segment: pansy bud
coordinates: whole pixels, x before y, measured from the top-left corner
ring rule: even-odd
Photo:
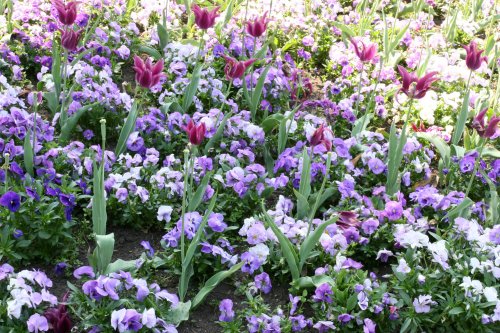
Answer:
[[[81,37],[81,29],[80,31],[68,30],[63,30],[61,34],[61,44],[66,50],[71,51],[75,51],[77,48],[79,41]]]
[[[256,18],[253,22],[249,21],[246,24],[246,29],[247,33],[253,37],[257,38],[263,35],[266,30],[267,26],[267,20],[266,15],[267,17],[267,11],[262,17],[258,18]]]
[[[483,61],[487,63],[487,57],[485,56],[481,56],[481,55],[484,51],[485,50],[480,50],[477,48],[477,44],[473,41],[468,45],[463,47],[466,51],[466,64],[469,69],[473,71],[474,71],[480,68]]]
[[[203,30],[207,30],[215,25],[215,19],[219,16],[218,11],[220,7],[216,7],[211,11],[209,11],[205,8],[201,9],[198,5],[194,4],[193,4],[191,8],[195,16],[195,22],[198,27]]]
[[[186,132],[188,136],[189,140],[192,145],[200,145],[204,138],[205,138],[206,128],[206,124],[202,123],[196,126],[192,119],[184,129]]]
[[[143,87],[149,89],[159,83],[162,73],[164,67],[164,63],[163,58],[154,65],[149,58],[144,62],[140,57],[136,56],[134,58],[134,65],[133,67],[136,73],[135,77],[138,84]]]
[[[251,66],[256,60],[255,59],[251,59],[244,61],[238,61],[235,59],[231,57],[224,55],[223,56],[226,61],[226,65],[224,69],[226,76],[227,80],[232,80],[242,78],[247,68]]]
[[[64,4],[62,0],[53,0],[53,4],[56,9],[58,13],[58,17],[60,22],[65,25],[71,25],[75,22],[77,15],[77,8],[78,2],[70,2],[66,4]]]

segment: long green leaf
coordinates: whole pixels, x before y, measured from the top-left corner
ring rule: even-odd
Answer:
[[[243,266],[243,261],[231,267],[229,270],[219,272],[214,275],[208,280],[206,282],[202,289],[199,291],[193,299],[191,309],[194,309],[199,306],[210,292],[214,289],[225,279],[229,277],[236,272]]]
[[[263,89],[265,81],[267,77],[267,75],[271,67],[270,63],[261,73],[254,90],[252,91],[251,102],[251,111],[252,119],[256,119],[256,114],[262,94]]]
[[[464,217],[464,215],[468,208],[474,204],[474,202],[470,198],[466,197],[461,203],[450,210],[448,212],[443,218],[444,219],[446,218],[451,219],[452,222],[456,217]]]
[[[158,60],[162,58],[162,55],[155,49],[151,47],[144,45],[140,45],[138,49],[139,51],[140,52],[145,53],[152,57],[156,60]]]
[[[301,271],[305,263],[309,257],[311,252],[314,248],[327,227],[337,221],[338,217],[336,216],[323,223],[311,233],[307,237],[303,242],[300,247],[299,254],[300,261],[299,262],[299,271]]]
[[[117,260],[109,264],[106,269],[105,274],[116,273],[114,272],[125,271],[132,271],[136,269],[136,260],[127,260],[117,259]]]
[[[214,147],[217,142],[222,138],[226,124],[229,119],[233,114],[233,111],[229,111],[224,117],[219,125],[217,130],[213,137],[211,137],[205,146],[204,150],[204,154],[207,155],[212,147]]]
[[[429,133],[419,132],[415,133],[415,135],[419,138],[425,139],[426,140],[432,143],[437,149],[439,153],[441,158],[444,162],[445,166],[449,165],[451,151],[449,146],[448,145],[442,138],[437,136],[438,135],[433,135]]]
[[[299,185],[299,193],[305,197],[307,200],[311,192],[311,161],[309,155],[307,151],[307,147],[304,147],[304,149],[302,155],[302,166],[301,177]]]
[[[160,23],[158,23],[157,26],[157,32],[159,40],[160,48],[162,52],[168,43],[168,33],[165,27]]]
[[[115,151],[116,157],[119,157],[125,150],[128,139],[130,135],[134,130],[139,111],[138,104],[135,100],[128,115],[125,124],[121,130],[117,145]]]
[[[497,186],[495,185],[489,177],[484,170],[480,169],[480,171],[487,183],[488,183],[490,195],[489,202],[489,207],[488,211],[489,215],[489,221],[490,221],[494,224],[498,224],[499,221],[500,223],[500,207],[499,198],[497,190]]]
[[[115,241],[113,233],[106,235],[96,235],[96,247],[94,251],[94,256],[96,265],[96,269],[98,273],[104,274],[108,268],[111,261],[114,249],[114,245]]]
[[[195,68],[192,75],[190,82],[186,88],[183,95],[182,106],[183,109],[186,114],[193,101],[193,99],[198,89],[199,84],[201,76],[201,71],[203,66],[202,64],[198,64]]]
[[[62,80],[61,75],[61,56],[60,47],[58,43],[54,40],[53,42],[52,49],[52,77],[54,82],[54,86],[55,94],[58,101],[60,96],[61,90],[61,84]]]
[[[189,201],[188,210],[192,212],[196,210],[201,203],[210,179],[211,179],[213,173],[211,172],[207,172],[209,173],[206,173],[193,196]]]
[[[467,90],[462,103],[462,106],[455,125],[455,129],[452,136],[452,142],[455,146],[456,145],[458,144],[461,138],[464,131],[466,122],[468,117],[469,101],[469,90]]]
[[[293,280],[297,280],[300,276],[300,272],[298,266],[299,260],[294,246],[291,242],[282,232],[271,217],[270,217],[265,208],[264,203],[262,203],[262,208],[265,220],[267,225],[271,228],[273,232],[276,236],[279,242],[283,256],[287,262]]]
[[[24,142],[24,165],[27,172],[33,177],[34,175],[34,160],[33,149],[31,139],[31,130],[28,130],[25,137]]]
[[[79,109],[77,112],[67,119],[61,129],[61,133],[58,139],[62,142],[68,142],[79,120],[83,115],[85,113],[90,110],[94,107],[100,104],[96,102],[89,105],[87,105]]]

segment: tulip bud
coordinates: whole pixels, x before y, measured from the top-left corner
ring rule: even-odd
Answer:
[[[193,3],[192,8],[191,8],[195,16],[195,22],[198,27],[203,30],[207,30],[215,25],[215,19],[220,15],[216,12],[218,11],[220,7],[215,7],[212,11],[208,11],[206,8],[202,9],[197,5]]]
[[[70,2],[66,4],[64,4],[62,0],[53,0],[53,4],[56,9],[58,13],[58,17],[60,22],[65,25],[71,25],[75,22],[77,14],[77,8],[78,2]]]
[[[258,18],[256,18],[253,22],[249,21],[245,24],[247,25],[246,29],[247,33],[253,37],[257,38],[263,35],[266,30],[267,26],[267,21],[266,17],[267,15],[267,11],[262,17]]]
[[[320,144],[323,144],[328,151],[330,151],[332,147],[332,143],[330,139],[326,137],[326,133],[329,133],[333,135],[332,131],[327,127],[325,127],[323,123],[315,131],[311,137],[310,142],[311,146],[314,147]]]
[[[487,57],[485,56],[481,56],[481,55],[484,51],[485,50],[480,50],[477,48],[477,44],[473,41],[467,46],[463,46],[463,47],[466,51],[466,64],[469,69],[473,71],[474,71],[480,68],[483,61],[487,63]]]
[[[189,140],[192,145],[200,145],[203,140],[205,137],[206,129],[206,125],[203,123],[196,125],[194,123],[192,119],[184,129],[186,132],[188,136]]]
[[[64,30],[66,31],[62,31],[61,40],[61,44],[66,50],[71,51],[75,51],[77,48],[79,41],[81,37],[81,29],[80,31],[68,30]]]
[[[136,73],[135,77],[138,84],[143,87],[149,89],[159,83],[162,73],[164,67],[164,63],[163,58],[155,64],[148,58],[145,63],[140,57],[136,56],[134,58],[134,65],[133,67]]]

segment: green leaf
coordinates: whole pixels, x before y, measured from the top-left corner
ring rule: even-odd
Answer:
[[[431,143],[435,146],[439,153],[441,158],[446,166],[449,165],[450,159],[450,148],[446,142],[440,137],[439,136],[428,133],[422,132],[418,132],[414,134],[419,138],[421,138]]]
[[[302,289],[317,287],[325,283],[332,285],[336,284],[335,283],[335,279],[334,281],[330,276],[324,275],[314,275],[316,276],[308,277],[302,277],[294,281],[294,285]]]
[[[186,114],[188,110],[192,103],[195,95],[198,89],[199,84],[201,76],[201,71],[203,66],[200,62],[195,68],[191,77],[190,82],[186,88],[183,95],[182,104],[182,108]]]
[[[43,95],[43,96],[47,102],[47,104],[49,108],[53,115],[58,112],[59,106],[59,95],[54,91],[50,91],[52,92],[45,92]]]
[[[198,246],[204,233],[204,230],[208,220],[209,216],[212,212],[216,202],[217,194],[214,194],[211,200],[208,208],[204,215],[201,223],[186,252],[184,259],[182,263],[182,270],[181,277],[179,281],[179,295],[182,301],[184,299],[186,294],[190,279],[193,273],[192,266],[192,261],[195,254]]]
[[[303,153],[302,156],[302,168],[300,181],[299,186],[299,193],[307,199],[308,199],[309,196],[311,192],[311,161],[309,155],[307,151],[307,147],[304,147]]]
[[[346,306],[348,312],[352,311],[355,307],[357,303],[357,294],[353,294],[348,298]]]
[[[128,115],[125,123],[121,130],[117,145],[115,151],[115,156],[118,158],[125,150],[128,139],[131,133],[134,131],[137,117],[138,117],[139,110],[137,101],[134,102]]]
[[[337,217],[333,217],[319,226],[311,233],[307,236],[303,242],[300,247],[299,254],[300,261],[299,262],[299,271],[301,271],[305,263],[309,257],[311,252],[315,247],[327,227],[337,221]]]
[[[158,23],[157,26],[157,32],[159,39],[160,48],[162,52],[167,45],[168,43],[168,33],[165,27],[160,23]]]
[[[346,34],[348,38],[352,38],[356,36],[356,34],[347,26],[339,22],[335,21],[333,21],[329,22]]]
[[[451,309],[448,313],[450,315],[456,315],[460,314],[464,312],[464,309],[461,307],[455,307]]]
[[[205,146],[204,150],[204,154],[207,155],[212,147],[222,138],[225,127],[228,120],[232,115],[233,113],[234,112],[230,111],[224,117],[219,125],[219,126],[216,132],[213,137],[210,138],[210,139]]]
[[[156,60],[158,60],[162,58],[162,55],[155,49],[151,47],[144,45],[140,45],[138,49],[139,52],[145,53],[152,57]]]
[[[177,326],[178,325],[182,322],[188,320],[191,307],[191,301],[187,301],[189,302],[180,302],[167,313],[165,318],[164,319],[169,323],[171,323]]]
[[[207,187],[209,181],[212,176],[213,172],[210,172],[206,173],[199,185],[193,197],[190,199],[188,207],[188,211],[192,212],[196,210],[201,203]]]
[[[94,259],[96,267],[95,266],[96,271],[102,274],[106,272],[111,261],[114,249],[114,245],[115,241],[113,233],[106,235],[96,235],[96,247],[94,250]]]
[[[268,116],[261,122],[260,126],[264,131],[266,135],[273,131],[276,128],[280,125],[281,121],[284,117],[284,115],[280,113],[276,113]]]
[[[215,274],[209,279],[205,283],[205,284],[196,295],[193,299],[191,308],[192,310],[199,306],[210,292],[219,284],[225,279],[229,277],[236,272],[245,264],[241,262],[224,271],[219,272]]]
[[[403,38],[411,23],[410,21],[403,29],[399,31],[399,32],[392,41],[389,48],[389,54],[393,54],[392,53],[396,48],[399,44],[402,38]]]
[[[78,54],[72,61],[70,65],[72,67],[76,65],[83,57],[95,50],[94,48],[90,48]]]
[[[261,98],[264,85],[268,73],[271,67],[270,63],[262,72],[260,75],[256,85],[253,91],[252,90],[251,103],[251,111],[252,119],[256,119],[256,112],[259,105],[260,99]]]
[[[374,116],[370,113],[366,113],[366,114],[356,120],[352,132],[351,132],[353,137],[355,137],[359,135],[362,131],[366,130],[366,129],[370,122],[373,117]]]
[[[107,216],[106,207],[106,203],[104,185],[104,160],[98,169],[95,160],[93,166],[94,177],[92,207],[93,232],[98,235],[104,235],[106,232]]]
[[[58,42],[54,40],[53,42],[52,49],[52,76],[54,83],[55,97],[56,95],[56,97],[58,101],[61,91],[61,84],[62,80],[61,75],[61,56],[60,47]]]
[[[34,175],[34,161],[33,148],[31,140],[31,130],[28,130],[25,137],[24,142],[24,165],[27,172],[33,177]]]
[[[453,43],[456,35],[455,33],[456,31],[457,18],[459,10],[457,7],[454,12],[453,16],[449,24],[450,25],[446,27],[446,38],[448,42]]]
[[[297,219],[302,219],[307,216],[310,209],[310,206],[307,198],[303,196],[300,192],[294,189],[293,188],[294,193],[297,198]]]
[[[294,245],[291,242],[282,232],[275,223],[273,219],[269,215],[266,210],[263,201],[261,205],[264,214],[264,218],[267,225],[271,228],[273,232],[276,236],[280,244],[282,253],[286,261],[293,280],[297,280],[300,276],[300,272],[298,266],[298,262],[299,262],[297,253],[296,253]]]
[[[136,260],[125,260],[119,259],[109,264],[106,269],[105,274],[116,273],[114,272],[125,271],[132,271],[136,269]]]
[[[466,122],[468,117],[469,100],[469,96],[470,92],[468,89],[463,100],[461,110],[457,118],[456,124],[455,125],[455,129],[452,136],[452,144],[457,145],[458,145],[464,131]]]
[[[406,332],[409,328],[411,324],[412,320],[411,318],[406,318],[406,319],[401,328],[400,333],[402,333]]]
[[[497,149],[493,147],[485,147],[482,152],[481,155],[482,157],[487,156],[498,159],[500,158],[500,151]]]
[[[79,120],[83,115],[85,113],[95,107],[100,103],[96,102],[91,104],[84,106],[77,111],[70,117],[67,119],[61,129],[61,133],[60,134],[59,139],[61,142],[65,142],[69,141],[74,130]]]
[[[474,204],[474,202],[470,198],[466,197],[461,203],[450,210],[448,212],[443,218],[443,219],[447,218],[452,220],[452,221],[457,217],[464,217],[464,215],[468,208]]]

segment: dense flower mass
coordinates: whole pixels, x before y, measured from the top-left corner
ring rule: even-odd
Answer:
[[[295,332],[497,332],[500,324],[500,205],[499,96],[498,7],[496,1],[344,1],[246,0],[242,1],[10,0],[0,2],[0,100],[0,332],[151,332],[155,333],[214,332],[290,333]]]

